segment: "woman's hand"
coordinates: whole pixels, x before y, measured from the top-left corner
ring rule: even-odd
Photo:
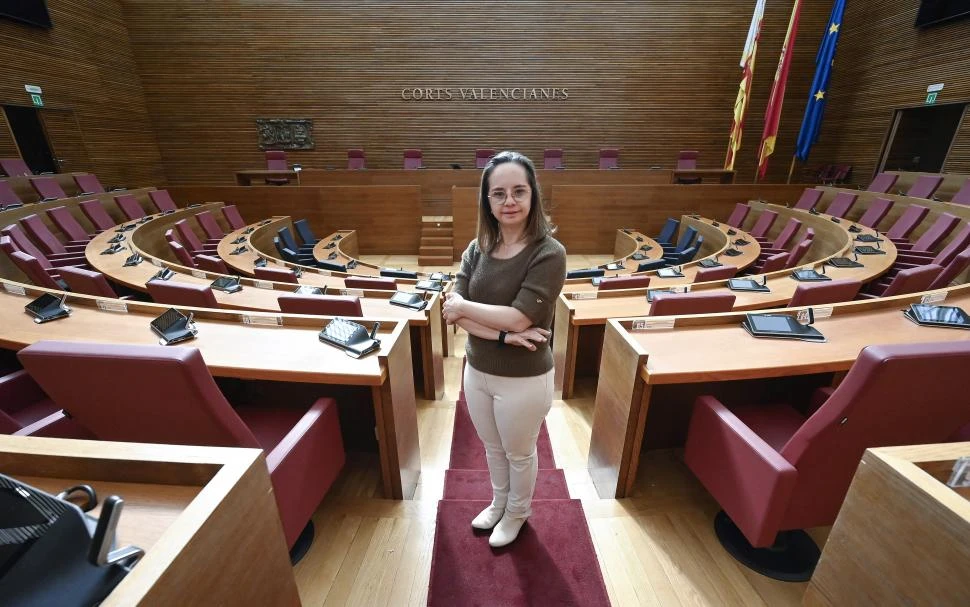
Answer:
[[[450,325],[455,323],[455,321],[462,317],[461,311],[461,307],[465,300],[460,294],[453,292],[445,293],[445,300],[441,310],[446,323]]]
[[[537,327],[532,327],[521,332],[509,333],[506,335],[505,342],[507,344],[526,348],[531,351],[536,351],[536,344],[546,343],[551,331]]]

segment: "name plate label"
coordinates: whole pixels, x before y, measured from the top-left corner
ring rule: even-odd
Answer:
[[[26,291],[22,286],[5,283],[3,283],[4,290],[8,293],[15,295],[26,295]]]
[[[98,308],[103,311],[121,313],[127,313],[128,311],[127,303],[121,300],[105,299],[97,299],[96,302]]]
[[[942,302],[946,300],[947,291],[938,291],[936,292],[928,293],[924,295],[921,299],[921,304],[934,304]]]
[[[576,300],[588,300],[597,299],[598,292],[594,291],[590,291],[588,292],[575,292],[571,294],[571,299]]]
[[[673,318],[659,318],[657,319],[640,319],[634,320],[631,327],[631,331],[636,332],[655,330],[673,329],[675,325],[675,322]]]
[[[282,316],[276,315],[257,315],[243,314],[239,316],[242,323],[248,325],[273,326],[282,326]]]

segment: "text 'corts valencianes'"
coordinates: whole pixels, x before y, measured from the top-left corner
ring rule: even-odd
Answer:
[[[414,87],[401,89],[401,100],[410,101],[564,101],[569,99],[568,88],[517,87],[507,88],[470,88]]]

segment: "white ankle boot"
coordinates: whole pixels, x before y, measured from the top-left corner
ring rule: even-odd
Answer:
[[[502,518],[505,511],[504,507],[501,508],[490,505],[475,517],[472,522],[472,527],[481,530],[488,530],[493,528]]]
[[[496,548],[505,546],[513,542],[517,537],[527,518],[518,518],[504,515],[493,530],[489,540],[490,547]]]

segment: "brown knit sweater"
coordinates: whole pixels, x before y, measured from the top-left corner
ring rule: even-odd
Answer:
[[[528,245],[511,259],[495,259],[481,251],[476,240],[472,241],[463,254],[460,269],[456,278],[455,291],[469,301],[516,308],[531,320],[533,326],[550,329],[553,323],[556,301],[564,283],[566,271],[566,249],[550,235]],[[497,341],[482,339],[469,334],[466,347],[467,361],[478,371],[499,376],[514,377],[537,376],[549,371],[554,363],[549,341],[538,345],[535,351],[513,345],[500,345]]]

